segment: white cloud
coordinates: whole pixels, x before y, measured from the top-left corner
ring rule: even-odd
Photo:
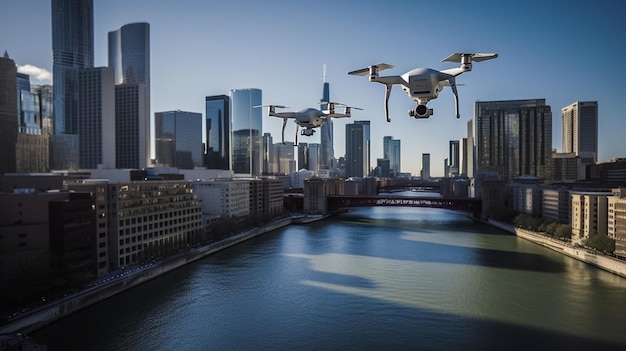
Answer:
[[[24,65],[18,65],[18,72],[22,73],[27,74],[33,79],[40,81],[34,83],[48,84],[52,84],[52,74],[48,70],[29,64]]]

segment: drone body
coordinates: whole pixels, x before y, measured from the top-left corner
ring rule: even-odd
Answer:
[[[409,112],[409,116],[417,118],[428,118],[433,114],[433,110],[427,107],[428,101],[437,98],[442,89],[446,86],[451,86],[455,99],[456,118],[460,117],[459,111],[457,87],[455,77],[465,72],[472,70],[472,61],[478,62],[498,57],[498,54],[493,53],[483,54],[476,53],[472,54],[455,53],[441,61],[461,62],[461,67],[439,71],[428,68],[417,68],[398,76],[380,76],[379,72],[383,70],[396,67],[383,63],[378,64],[354,71],[348,72],[349,75],[369,75],[369,81],[384,84],[386,87],[385,100],[385,112],[387,121],[390,121],[388,109],[388,102],[393,85],[400,85],[407,95],[417,103],[417,107]]]
[[[351,108],[359,109],[359,108],[347,106],[340,103],[322,101],[320,105],[328,105],[328,110],[321,111],[313,108],[307,108],[292,112],[276,112],[276,108],[287,108],[286,106],[278,105],[265,105],[270,108],[268,115],[276,117],[283,118],[282,135],[282,143],[285,144],[284,131],[288,119],[293,118],[296,126],[294,147],[297,145],[298,131],[300,127],[305,128],[300,131],[302,136],[311,136],[315,133],[315,128],[321,127],[330,117],[339,118],[346,118],[351,116]],[[344,107],[344,113],[339,113],[335,112],[335,106],[340,106]]]

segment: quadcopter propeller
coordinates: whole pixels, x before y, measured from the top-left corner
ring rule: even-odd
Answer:
[[[470,57],[470,62],[473,61],[478,62],[491,59],[499,57],[497,53],[455,53],[442,60],[442,62],[448,61],[449,62],[462,62],[464,57]]]
[[[377,74],[381,71],[386,69],[395,68],[395,66],[389,64],[383,63],[377,63],[379,64],[372,65],[365,68],[359,69],[349,72],[348,71],[348,75],[353,75],[364,76],[370,74]]]

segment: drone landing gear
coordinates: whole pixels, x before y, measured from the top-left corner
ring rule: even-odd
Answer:
[[[408,111],[409,116],[418,119],[426,119],[430,117],[433,113],[433,109],[429,109],[426,105],[420,104],[415,107],[417,108]]]
[[[308,129],[302,129],[301,131],[301,135],[306,136],[311,136],[316,132],[314,131],[316,130],[307,128]]]

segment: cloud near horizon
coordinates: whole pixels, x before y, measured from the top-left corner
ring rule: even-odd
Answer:
[[[52,74],[48,70],[29,64],[24,65],[18,65],[18,72],[22,73],[27,74],[33,78],[41,83],[52,84]]]

